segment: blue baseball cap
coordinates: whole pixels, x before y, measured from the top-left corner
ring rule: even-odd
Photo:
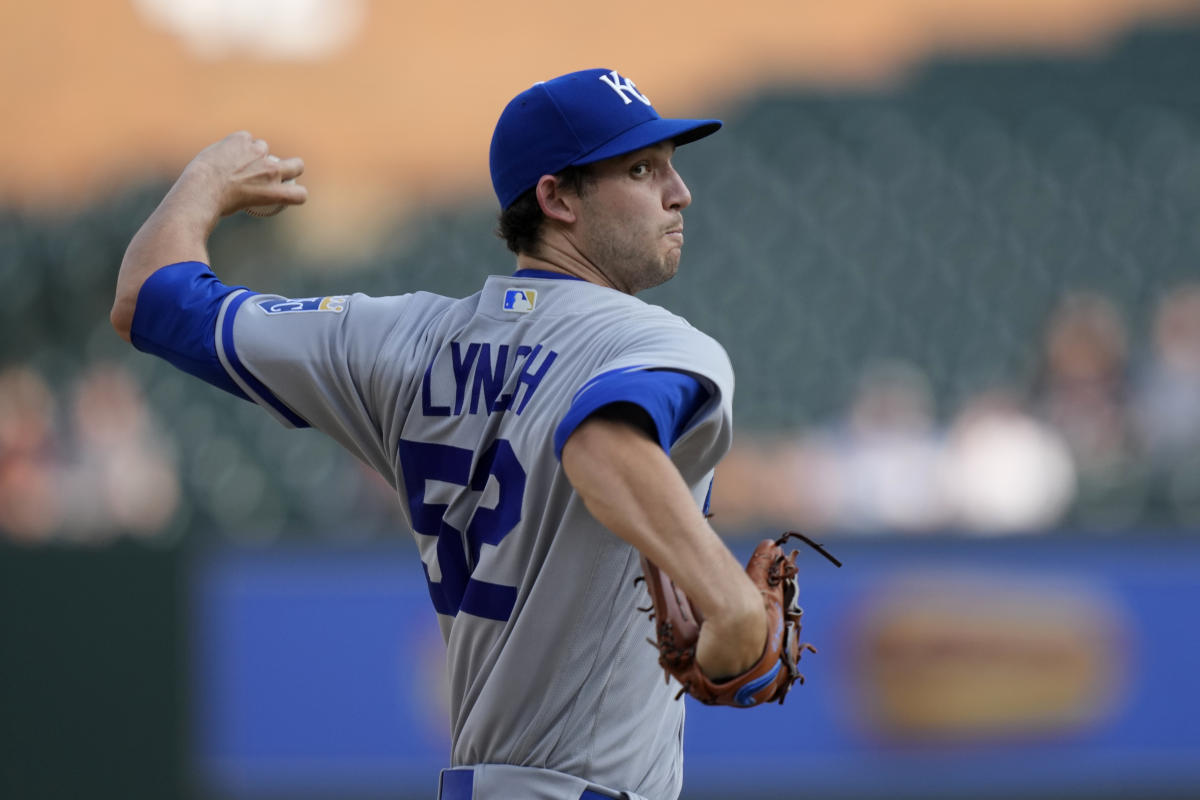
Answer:
[[[495,128],[490,149],[490,168],[493,185],[502,209],[506,209],[525,192],[534,187],[543,175],[554,174],[569,166],[588,164],[672,139],[679,146],[710,135],[722,126],[719,120],[663,119],[632,81],[609,69],[588,69],[540,82],[515,97],[504,109]]]

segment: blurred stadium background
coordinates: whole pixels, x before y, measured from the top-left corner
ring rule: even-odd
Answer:
[[[243,126],[308,162],[312,203],[269,221],[230,217],[213,237],[213,261],[224,280],[291,295],[475,291],[483,274],[509,270],[485,176],[489,128],[508,97],[535,80],[584,66],[613,65],[640,82],[662,113],[722,116],[725,131],[677,157],[695,198],[681,276],[647,295],[723,341],[738,373],[737,442],[717,474],[714,523],[742,553],[766,530],[794,526],[819,534],[848,565],[837,574],[811,564],[806,630],[823,649],[786,707],[749,716],[696,708],[689,721],[687,798],[810,797],[1200,797],[1200,650],[1189,624],[1200,583],[1200,3],[1162,0],[868,0],[694,4],[666,15],[622,0],[583,10],[533,1],[446,6],[374,1],[52,0],[0,12],[0,285],[6,312],[0,319],[0,798],[429,798],[447,754],[438,641],[416,558],[387,487],[315,433],[284,431],[263,413],[125,347],[106,322],[123,246],[194,151]]]

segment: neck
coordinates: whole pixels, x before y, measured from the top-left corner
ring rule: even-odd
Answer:
[[[521,252],[517,256],[517,269],[530,269],[551,271],[572,276],[594,284],[632,294],[626,287],[621,286],[570,243],[554,236],[547,236],[540,242],[536,253]]]

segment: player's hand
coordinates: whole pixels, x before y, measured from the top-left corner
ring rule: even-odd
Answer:
[[[129,342],[138,294],[146,279],[162,266],[185,261],[209,262],[207,239],[222,216],[253,206],[297,205],[307,201],[307,189],[302,185],[286,182],[299,176],[305,168],[300,158],[276,159],[270,155],[267,143],[243,131],[230,135],[203,150],[191,161],[159,205],[133,237],[123,259],[118,278],[116,295],[110,318],[118,334]]]
[[[701,625],[697,641],[695,658],[697,665],[706,676],[715,681],[740,674],[755,664],[762,655],[767,637],[768,620],[758,589],[746,578],[745,590],[738,599],[740,605],[730,602],[729,608],[719,615],[706,617]]]
[[[185,169],[175,189],[186,191],[208,206],[215,216],[225,216],[245,208],[281,204],[298,205],[307,201],[307,188],[292,181],[304,172],[304,162],[299,158],[281,159],[271,155],[267,142],[253,137],[248,131],[238,131],[202,150]]]

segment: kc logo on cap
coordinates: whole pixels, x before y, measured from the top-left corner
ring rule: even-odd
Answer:
[[[632,81],[619,75],[615,69],[608,73],[600,75],[599,79],[612,88],[622,99],[627,106],[632,101],[628,94],[650,107],[651,102],[646,96],[639,92]]]

